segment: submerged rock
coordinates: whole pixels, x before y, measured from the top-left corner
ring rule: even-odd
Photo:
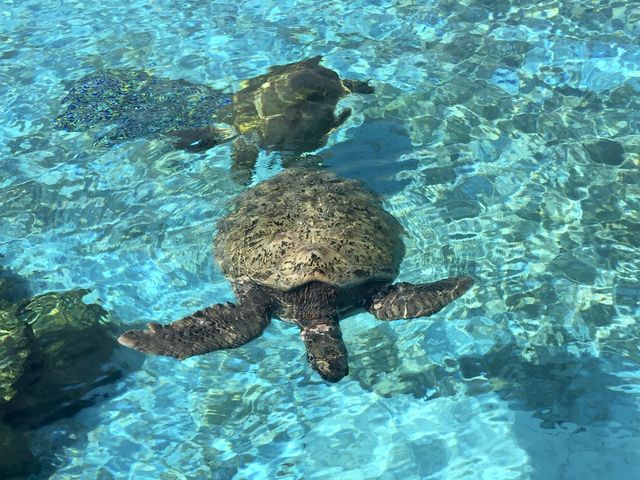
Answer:
[[[45,293],[32,298],[20,306],[18,313],[31,327],[38,341],[46,340],[47,336],[62,329],[80,329],[108,323],[108,312],[96,304],[86,304],[81,299],[91,291],[86,289],[74,290],[75,291]]]
[[[112,354],[116,345],[114,328],[107,311],[97,304],[87,304],[82,300],[90,290],[80,290],[47,293],[29,298],[29,288],[25,279],[7,269],[0,268],[0,479],[23,479],[32,475],[45,476],[56,468],[46,460],[33,454],[29,442],[29,431],[74,414],[108,393],[98,388],[112,382],[122,375],[122,370],[131,366],[111,363]],[[60,443],[50,448],[60,448]]]
[[[31,351],[30,347],[32,339],[31,331],[25,323],[18,318],[16,312],[17,306],[15,302],[25,296],[28,290],[23,279],[9,270],[0,267],[0,407],[14,397],[16,393],[14,384],[22,377],[26,363]]]

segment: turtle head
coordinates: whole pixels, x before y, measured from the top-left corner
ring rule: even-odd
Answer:
[[[306,347],[308,361],[312,368],[317,371],[324,380],[334,383],[339,381],[349,373],[346,348],[343,342],[339,327],[337,323],[333,324],[318,324],[311,327],[303,328],[301,335]]]

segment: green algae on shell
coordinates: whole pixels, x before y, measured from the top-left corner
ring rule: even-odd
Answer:
[[[71,415],[91,403],[90,392],[99,386],[109,383],[121,375],[119,368],[106,367],[117,344],[114,339],[115,331],[108,322],[108,312],[98,305],[84,303],[83,298],[89,291],[85,289],[65,292],[51,292],[36,296],[15,306],[5,318],[3,323],[8,334],[4,335],[2,353],[6,363],[10,358],[14,360],[2,381],[2,389],[8,401],[2,405],[2,418],[11,425],[32,428],[47,424],[61,417]]]
[[[104,130],[95,138],[95,146],[109,146],[123,141],[166,134],[185,129],[205,128],[214,124],[217,110],[230,102],[229,95],[205,85],[195,84],[181,79],[177,80],[162,78],[141,70],[112,69],[94,72],[79,79],[62,101],[67,109],[56,118],[56,127],[68,131],[84,131],[100,125]]]
[[[9,402],[16,394],[15,384],[23,375],[26,362],[31,352],[31,344],[33,339],[33,335],[28,325],[16,315],[16,307],[5,303],[4,305],[0,306],[0,405],[5,402]]]

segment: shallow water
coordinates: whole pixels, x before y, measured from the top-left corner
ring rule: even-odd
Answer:
[[[350,355],[351,375],[336,385],[325,384],[307,365],[295,328],[275,321],[261,338],[239,349],[185,360],[152,357],[108,388],[103,399],[74,415],[28,433],[32,448],[45,467],[35,478],[399,479],[634,478],[640,477],[640,327],[640,134],[640,2],[560,1],[368,1],[122,2],[36,1],[7,2],[0,23],[0,116],[0,251],[4,265],[26,278],[33,292],[86,288],[121,324],[173,320],[205,305],[233,299],[230,287],[211,258],[211,239],[230,198],[243,189],[229,178],[230,149],[227,144],[197,155],[174,150],[159,139],[139,139],[107,148],[93,147],[94,132],[68,133],[53,128],[71,83],[99,68],[134,68],[232,91],[245,79],[265,72],[268,67],[322,54],[323,64],[347,78],[371,79],[377,94],[345,97],[339,105],[355,112],[318,153],[337,174],[359,178],[384,197],[385,207],[404,224],[407,253],[399,274],[402,281],[427,281],[454,274],[472,274],[479,280],[472,291],[431,318],[381,324],[365,313],[346,319],[342,327]],[[253,180],[257,183],[281,169],[278,154],[262,154]],[[136,354],[122,348],[112,362],[125,364]]]

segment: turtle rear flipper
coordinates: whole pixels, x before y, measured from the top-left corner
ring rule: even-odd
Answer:
[[[451,302],[464,294],[474,283],[473,279],[466,277],[453,277],[427,284],[413,285],[409,283],[399,283],[391,285],[374,295],[367,310],[380,320],[386,320],[405,319],[431,315],[439,311]]]
[[[118,342],[125,346],[150,354],[173,356],[180,359],[203,354],[217,350],[236,348],[260,336],[270,321],[270,314],[266,308],[257,308],[251,304],[239,305],[228,304],[217,304],[199,311],[180,320],[164,326],[157,323],[149,323],[147,330],[130,330],[124,333],[118,338]]]

